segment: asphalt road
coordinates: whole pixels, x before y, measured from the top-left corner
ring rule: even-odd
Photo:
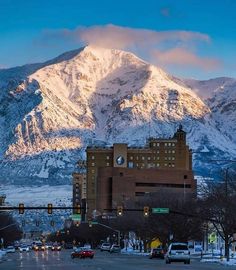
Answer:
[[[182,263],[173,263],[170,265],[165,264],[164,260],[156,259],[151,260],[147,257],[134,255],[112,254],[105,252],[96,251],[94,259],[71,259],[70,256],[71,250],[63,250],[60,252],[54,252],[50,251],[44,252],[35,252],[33,251],[21,253],[17,252],[13,254],[7,254],[7,260],[0,263],[0,269],[3,270],[70,270],[139,270],[166,270],[170,269],[175,270],[182,270],[186,269],[193,270],[216,270],[226,268],[223,266],[212,263],[202,263],[197,259],[192,259],[190,266]],[[233,270],[235,270],[236,266],[226,267]]]

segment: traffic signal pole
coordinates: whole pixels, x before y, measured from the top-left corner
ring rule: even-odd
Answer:
[[[120,235],[120,231],[118,230],[116,230],[109,226],[105,225],[101,223],[95,223],[101,226],[112,230],[116,232],[118,236],[118,244],[120,247],[121,236]]]

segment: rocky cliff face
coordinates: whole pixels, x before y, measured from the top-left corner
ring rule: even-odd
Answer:
[[[77,160],[85,157],[85,148],[93,139],[100,143],[109,144],[120,142],[143,145],[148,136],[165,137],[172,136],[180,122],[187,132],[188,145],[195,151],[201,151],[213,158],[222,155],[226,158],[230,158],[236,155],[236,136],[235,109],[236,83],[233,79],[224,78],[224,85],[222,89],[222,80],[212,81],[204,83],[190,80],[180,80],[169,75],[162,70],[145,62],[129,52],[107,49],[103,49],[89,46],[78,50],[66,53],[45,63],[24,66],[0,71],[0,160],[0,182],[17,183],[58,184],[71,182],[71,174],[75,169]],[[197,159],[194,161],[196,172],[203,173],[205,168],[204,155],[199,153],[193,156]],[[205,89],[212,88],[208,99],[201,96],[202,84]]]

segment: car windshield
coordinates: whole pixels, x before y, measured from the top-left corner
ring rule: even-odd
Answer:
[[[188,250],[188,249],[187,245],[183,245],[180,244],[176,245],[172,245],[171,249],[174,250]]]

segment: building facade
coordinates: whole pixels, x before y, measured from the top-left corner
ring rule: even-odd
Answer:
[[[103,213],[105,209],[110,209],[123,204],[124,200],[130,199],[135,200],[148,193],[152,193],[157,191],[161,188],[167,188],[177,192],[186,193],[192,193],[196,192],[196,185],[192,170],[192,153],[186,142],[186,135],[181,125],[172,138],[167,139],[159,138],[149,138],[145,147],[128,147],[128,145],[123,143],[115,144],[111,147],[87,147],[87,195],[86,199],[88,208],[88,214],[90,214],[95,210]]]
[[[86,170],[86,162],[82,160],[78,162],[78,171],[80,172],[75,172],[72,174],[73,178],[73,195],[72,199],[73,203],[73,206],[77,206],[79,204],[81,205],[82,200],[85,200],[87,195],[86,194],[87,187]],[[75,210],[72,212],[75,213]]]

